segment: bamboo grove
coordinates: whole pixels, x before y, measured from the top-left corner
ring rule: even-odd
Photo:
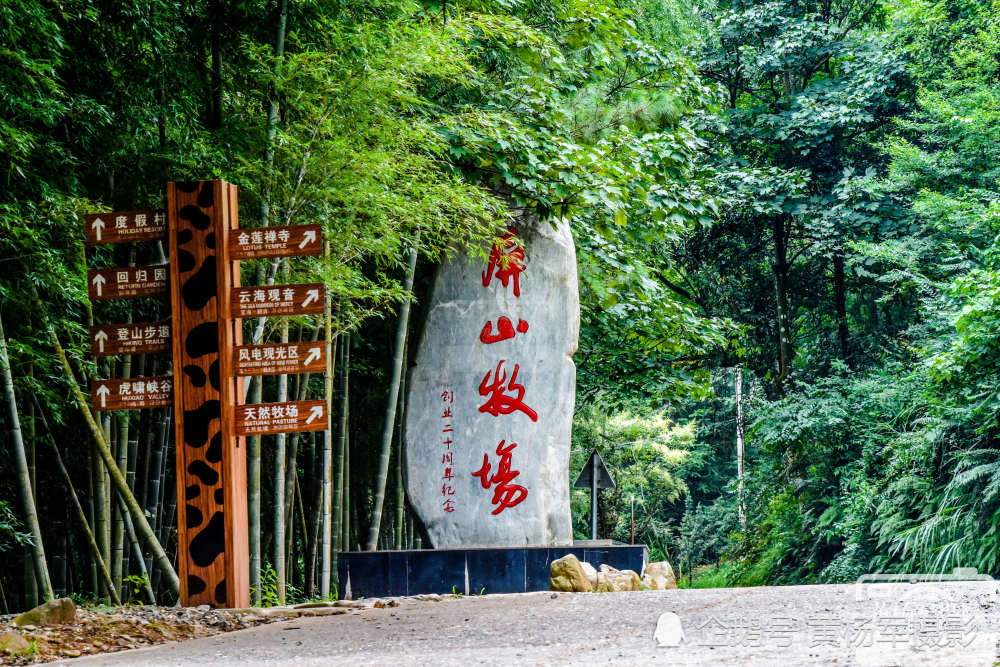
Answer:
[[[169,375],[168,354],[90,358],[87,333],[94,322],[155,322],[169,316],[161,299],[90,303],[86,268],[163,264],[166,250],[156,242],[85,248],[82,216],[95,211],[163,208],[166,182],[222,178],[239,186],[241,227],[321,224],[327,250],[317,258],[244,262],[243,285],[324,282],[328,297],[323,315],[244,321],[244,342],[324,341],[333,373],[257,378],[246,383],[247,403],[332,397],[329,431],[247,439],[252,595],[257,604],[343,595],[336,573],[338,552],[427,546],[404,490],[406,374],[420,334],[436,265],[458,247],[486,253],[513,211],[526,207],[570,221],[577,247],[582,319],[571,478],[594,448],[609,462],[620,488],[603,493],[598,524],[602,535],[628,541],[634,505],[636,540],[710,583],[849,581],[866,571],[943,570],[963,564],[994,572],[1000,560],[996,393],[997,83],[999,4],[972,0],[345,0],[63,0],[7,0],[0,7],[0,364],[5,408],[0,413],[0,611],[22,609],[54,594],[115,603],[173,603],[176,599],[176,483],[170,410],[92,413],[83,394],[91,378]],[[572,495],[576,534],[588,535],[587,498]]]

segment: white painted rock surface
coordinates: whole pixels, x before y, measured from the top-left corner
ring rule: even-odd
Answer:
[[[409,378],[405,430],[407,486],[410,501],[425,524],[434,548],[565,545],[572,542],[568,473],[571,429],[575,398],[575,366],[571,358],[578,345],[579,305],[575,251],[567,223],[552,225],[520,219],[514,229],[520,248],[513,236],[491,254],[497,263],[457,255],[440,267],[432,293],[428,316]]]

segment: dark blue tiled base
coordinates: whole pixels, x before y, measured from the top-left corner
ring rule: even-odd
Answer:
[[[450,594],[511,593],[547,590],[549,586],[549,568],[552,561],[570,553],[596,567],[603,563],[618,569],[631,569],[641,574],[648,552],[644,545],[614,545],[602,546],[526,547],[364,552],[339,553],[338,568],[343,595],[349,580],[352,598],[412,595],[431,593]]]

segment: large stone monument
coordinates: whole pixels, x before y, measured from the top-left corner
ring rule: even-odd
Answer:
[[[575,251],[567,222],[560,222],[557,228],[531,217],[519,219],[493,249],[486,263],[459,253],[441,266],[435,280],[428,316],[409,381],[406,423],[407,490],[435,548],[566,545],[572,542],[568,471],[575,392],[575,366],[571,358],[578,344],[579,304]]]

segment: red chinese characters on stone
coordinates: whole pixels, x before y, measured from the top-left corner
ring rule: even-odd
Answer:
[[[479,386],[479,395],[490,398],[477,410],[495,416],[510,414],[516,411],[521,411],[533,421],[537,422],[537,413],[524,403],[523,399],[525,391],[524,387],[516,383],[519,365],[514,363],[514,370],[506,387],[513,395],[504,394],[504,384],[507,380],[507,374],[503,366],[506,361],[501,359],[498,363],[493,375],[492,383],[490,383],[490,372],[488,371]]]
[[[496,449],[496,454],[500,457],[496,472],[490,477],[491,466],[488,454],[484,454],[483,466],[478,471],[471,473],[475,477],[479,477],[483,488],[488,490],[491,486],[495,486],[491,503],[498,506],[490,513],[497,516],[505,509],[516,506],[527,498],[529,492],[525,487],[511,483],[521,472],[517,470],[511,470],[512,460],[512,451],[518,444],[512,443],[505,447],[505,440],[501,440]]]
[[[504,235],[492,248],[487,269],[482,274],[482,283],[484,287],[488,287],[490,282],[494,277],[500,281],[504,288],[508,287],[512,277],[514,297],[520,297],[519,275],[525,268],[525,253],[518,243],[516,236],[516,231],[512,228],[508,228],[508,234]]]
[[[480,334],[480,341],[485,344],[490,344],[514,338],[517,332],[523,334],[527,332],[529,327],[528,323],[524,319],[519,319],[516,328],[508,317],[502,315],[497,322],[497,333],[493,334],[493,323],[489,320],[483,327]]]

